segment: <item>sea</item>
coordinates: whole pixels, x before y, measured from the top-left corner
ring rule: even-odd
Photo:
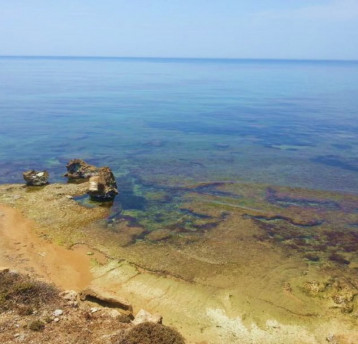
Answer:
[[[49,170],[51,182],[64,182],[65,165],[71,158],[79,158],[98,166],[110,166],[126,190],[135,194],[136,185],[150,185],[156,187],[202,182],[239,181],[353,193],[358,194],[358,61],[214,59],[71,57],[0,57],[0,183],[23,183],[22,172],[29,169]]]

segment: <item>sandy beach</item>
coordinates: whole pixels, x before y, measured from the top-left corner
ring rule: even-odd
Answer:
[[[0,265],[5,266],[23,273],[28,273],[34,276],[42,278],[49,282],[56,284],[60,289],[71,289],[79,291],[83,289],[90,284],[93,278],[91,271],[90,257],[81,251],[70,250],[39,237],[34,231],[35,223],[25,218],[17,210],[4,206],[0,206]]]

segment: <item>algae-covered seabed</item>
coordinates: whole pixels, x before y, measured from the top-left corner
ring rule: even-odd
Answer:
[[[139,206],[135,211],[118,203],[111,209],[107,206],[91,204],[79,196],[78,201],[68,196],[82,195],[85,189],[84,184],[53,184],[39,188],[28,188],[17,184],[0,186],[0,203],[13,206],[36,223],[36,232],[43,237],[72,249],[84,250],[93,253],[93,284],[117,293],[131,302],[135,310],[140,307],[163,314],[166,325],[172,325],[179,329],[190,343],[358,343],[358,196],[347,194],[234,182],[188,184],[158,189],[150,187],[135,190],[134,202],[140,203],[151,202],[152,206],[145,211]]]

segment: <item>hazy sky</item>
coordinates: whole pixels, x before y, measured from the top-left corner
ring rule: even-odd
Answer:
[[[358,0],[152,0],[0,0],[0,55],[66,55],[109,56],[185,57],[268,58],[357,59],[358,59]]]

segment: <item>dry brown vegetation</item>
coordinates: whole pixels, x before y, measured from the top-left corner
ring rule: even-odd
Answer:
[[[125,338],[117,342],[116,344],[184,344],[185,342],[182,336],[174,329],[167,327],[163,325],[146,322],[138,325],[131,329],[125,337]]]
[[[33,280],[29,276],[23,275],[6,270],[0,271],[0,313],[9,310],[15,310],[21,315],[29,315],[31,314],[45,304],[50,303],[55,304],[59,304],[60,300],[58,296],[59,291],[54,287],[48,284],[38,281]]]
[[[113,315],[113,310],[105,307],[96,307],[96,311],[92,311],[94,305],[87,302],[81,302],[75,307],[69,304],[59,296],[59,290],[49,284],[35,280],[28,276],[4,269],[0,273],[0,343],[25,343],[48,344],[172,344],[185,344],[184,339],[176,330],[159,324],[145,323],[135,326],[130,323],[130,318],[128,314]],[[57,317],[53,314],[56,309],[61,309],[63,314]]]

